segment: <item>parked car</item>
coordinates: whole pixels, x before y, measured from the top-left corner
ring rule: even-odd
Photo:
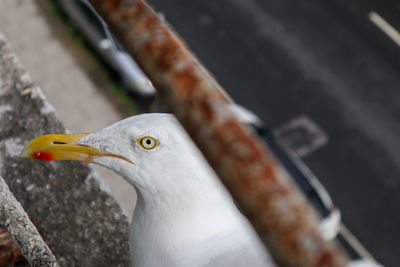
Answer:
[[[156,92],[152,84],[131,56],[127,53],[110,32],[106,24],[87,0],[57,0],[58,4],[74,26],[81,32],[90,44],[102,58],[120,77],[127,90],[138,96],[147,98],[155,96]]]
[[[334,204],[329,194],[323,185],[296,153],[284,141],[278,132],[270,129],[264,125],[260,118],[250,111],[236,104],[232,104],[232,110],[240,121],[253,129],[265,143],[277,160],[291,176],[299,188],[304,194],[308,201],[314,208],[320,218],[319,225],[319,229],[322,236],[327,240],[331,240],[335,239],[342,245],[353,260],[352,266],[362,266],[381,267],[373,257],[347,228],[341,221],[341,214],[338,208]]]
[[[295,153],[282,142],[277,137],[269,128],[265,127],[262,121],[252,112],[240,106],[233,104],[232,107],[233,111],[239,120],[253,128],[268,147],[280,163],[291,176],[311,204],[317,212],[321,219],[319,225],[320,232],[325,239],[330,240],[335,238],[339,232],[341,220],[341,214],[338,208],[336,208],[330,196],[327,191],[317,178],[296,153]]]

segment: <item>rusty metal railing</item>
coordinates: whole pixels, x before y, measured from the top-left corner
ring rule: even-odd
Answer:
[[[156,87],[160,96],[186,129],[251,222],[277,263],[282,266],[345,266],[347,260],[335,243],[324,241],[318,232],[316,215],[308,206],[305,199],[256,136],[237,120],[231,111],[227,99],[219,92],[217,83],[193,55],[180,37],[143,1],[115,0],[89,0],[108,24],[125,47],[138,62]]]

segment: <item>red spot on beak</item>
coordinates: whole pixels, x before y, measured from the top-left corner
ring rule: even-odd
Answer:
[[[53,155],[49,152],[45,151],[37,151],[32,154],[32,158],[38,159],[44,161],[50,161],[54,160],[54,159]]]

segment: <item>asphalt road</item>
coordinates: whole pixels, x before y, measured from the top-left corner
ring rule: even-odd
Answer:
[[[397,25],[400,9],[395,9],[395,2],[333,0],[329,1],[306,0],[300,1],[222,0],[216,1],[152,0],[153,4],[180,33],[203,62],[236,101],[254,111],[271,127],[276,127],[299,115],[307,115],[322,128],[329,138],[329,143],[303,159],[325,186],[342,212],[344,222],[374,256],[386,266],[400,266],[400,141],[400,48],[367,18],[370,11],[375,11],[390,18],[392,25]]]

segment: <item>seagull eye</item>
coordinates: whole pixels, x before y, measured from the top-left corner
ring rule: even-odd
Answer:
[[[142,147],[147,150],[150,150],[156,147],[158,143],[158,141],[154,138],[149,136],[145,136],[137,140],[137,143]]]

